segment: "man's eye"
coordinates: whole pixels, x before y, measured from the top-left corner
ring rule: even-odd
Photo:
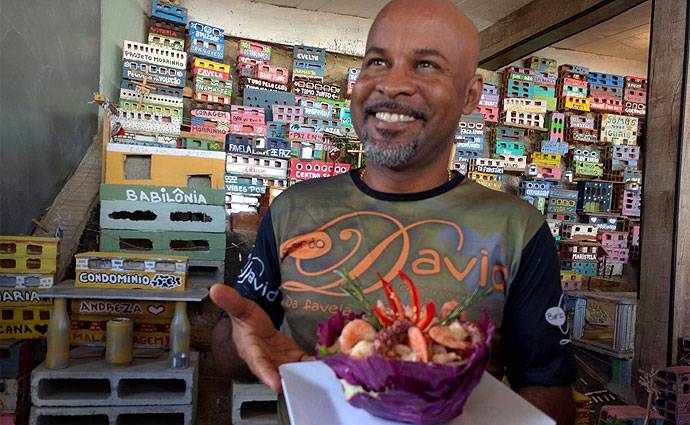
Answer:
[[[433,62],[424,60],[425,61],[421,61],[418,63],[419,67],[424,68],[435,68],[436,66]]]
[[[370,59],[369,64],[371,66],[380,66],[384,65],[384,61],[381,59],[374,58],[376,59]]]

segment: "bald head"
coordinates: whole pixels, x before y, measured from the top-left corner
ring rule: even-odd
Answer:
[[[447,0],[393,0],[384,7],[376,17],[370,29],[367,44],[367,48],[380,36],[379,32],[389,29],[390,25],[401,25],[413,32],[416,28],[425,31],[442,33],[447,44],[462,57],[463,67],[467,67],[468,72],[474,73],[478,63],[480,44],[478,32],[471,20],[462,12],[458,6]]]
[[[475,27],[458,7],[446,0],[393,0],[378,14],[369,32],[362,68],[351,97],[351,113],[353,125],[364,145],[368,163],[398,171],[416,169],[421,173],[421,169],[444,172],[451,146],[461,115],[471,113],[476,107],[482,92],[482,79],[476,73],[479,50],[479,38]]]

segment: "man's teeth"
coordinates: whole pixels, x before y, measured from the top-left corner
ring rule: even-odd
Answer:
[[[414,121],[416,118],[410,115],[393,113],[383,112],[379,112],[375,115],[378,120],[389,122],[407,122]]]

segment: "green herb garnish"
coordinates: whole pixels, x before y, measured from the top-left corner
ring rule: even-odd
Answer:
[[[381,329],[380,323],[374,319],[375,317],[372,306],[373,304],[365,295],[361,288],[356,282],[351,279],[347,270],[343,269],[342,271],[338,270],[334,270],[334,272],[344,279],[344,284],[339,288],[344,292],[353,298],[358,306],[358,308],[366,314],[368,320],[377,331]]]
[[[461,302],[460,305],[450,312],[446,318],[440,322],[440,326],[445,326],[458,317],[463,311],[481,300],[485,298],[495,291],[493,287],[486,288],[486,290],[480,293],[479,291],[480,285],[477,285],[472,293]]]

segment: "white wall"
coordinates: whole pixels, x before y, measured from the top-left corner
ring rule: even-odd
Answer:
[[[282,7],[242,0],[196,0],[182,3],[188,10],[189,19],[206,23],[224,29],[226,35],[286,45],[300,44],[320,47],[332,52],[363,56],[367,34],[373,20],[336,14]]]
[[[626,76],[647,77],[647,63],[638,61],[610,56],[588,53],[572,50],[548,47],[528,56],[535,56],[552,59],[555,59],[559,65],[568,64],[578,65],[588,67],[590,71],[621,75]],[[524,66],[524,58],[511,64],[518,66]]]

